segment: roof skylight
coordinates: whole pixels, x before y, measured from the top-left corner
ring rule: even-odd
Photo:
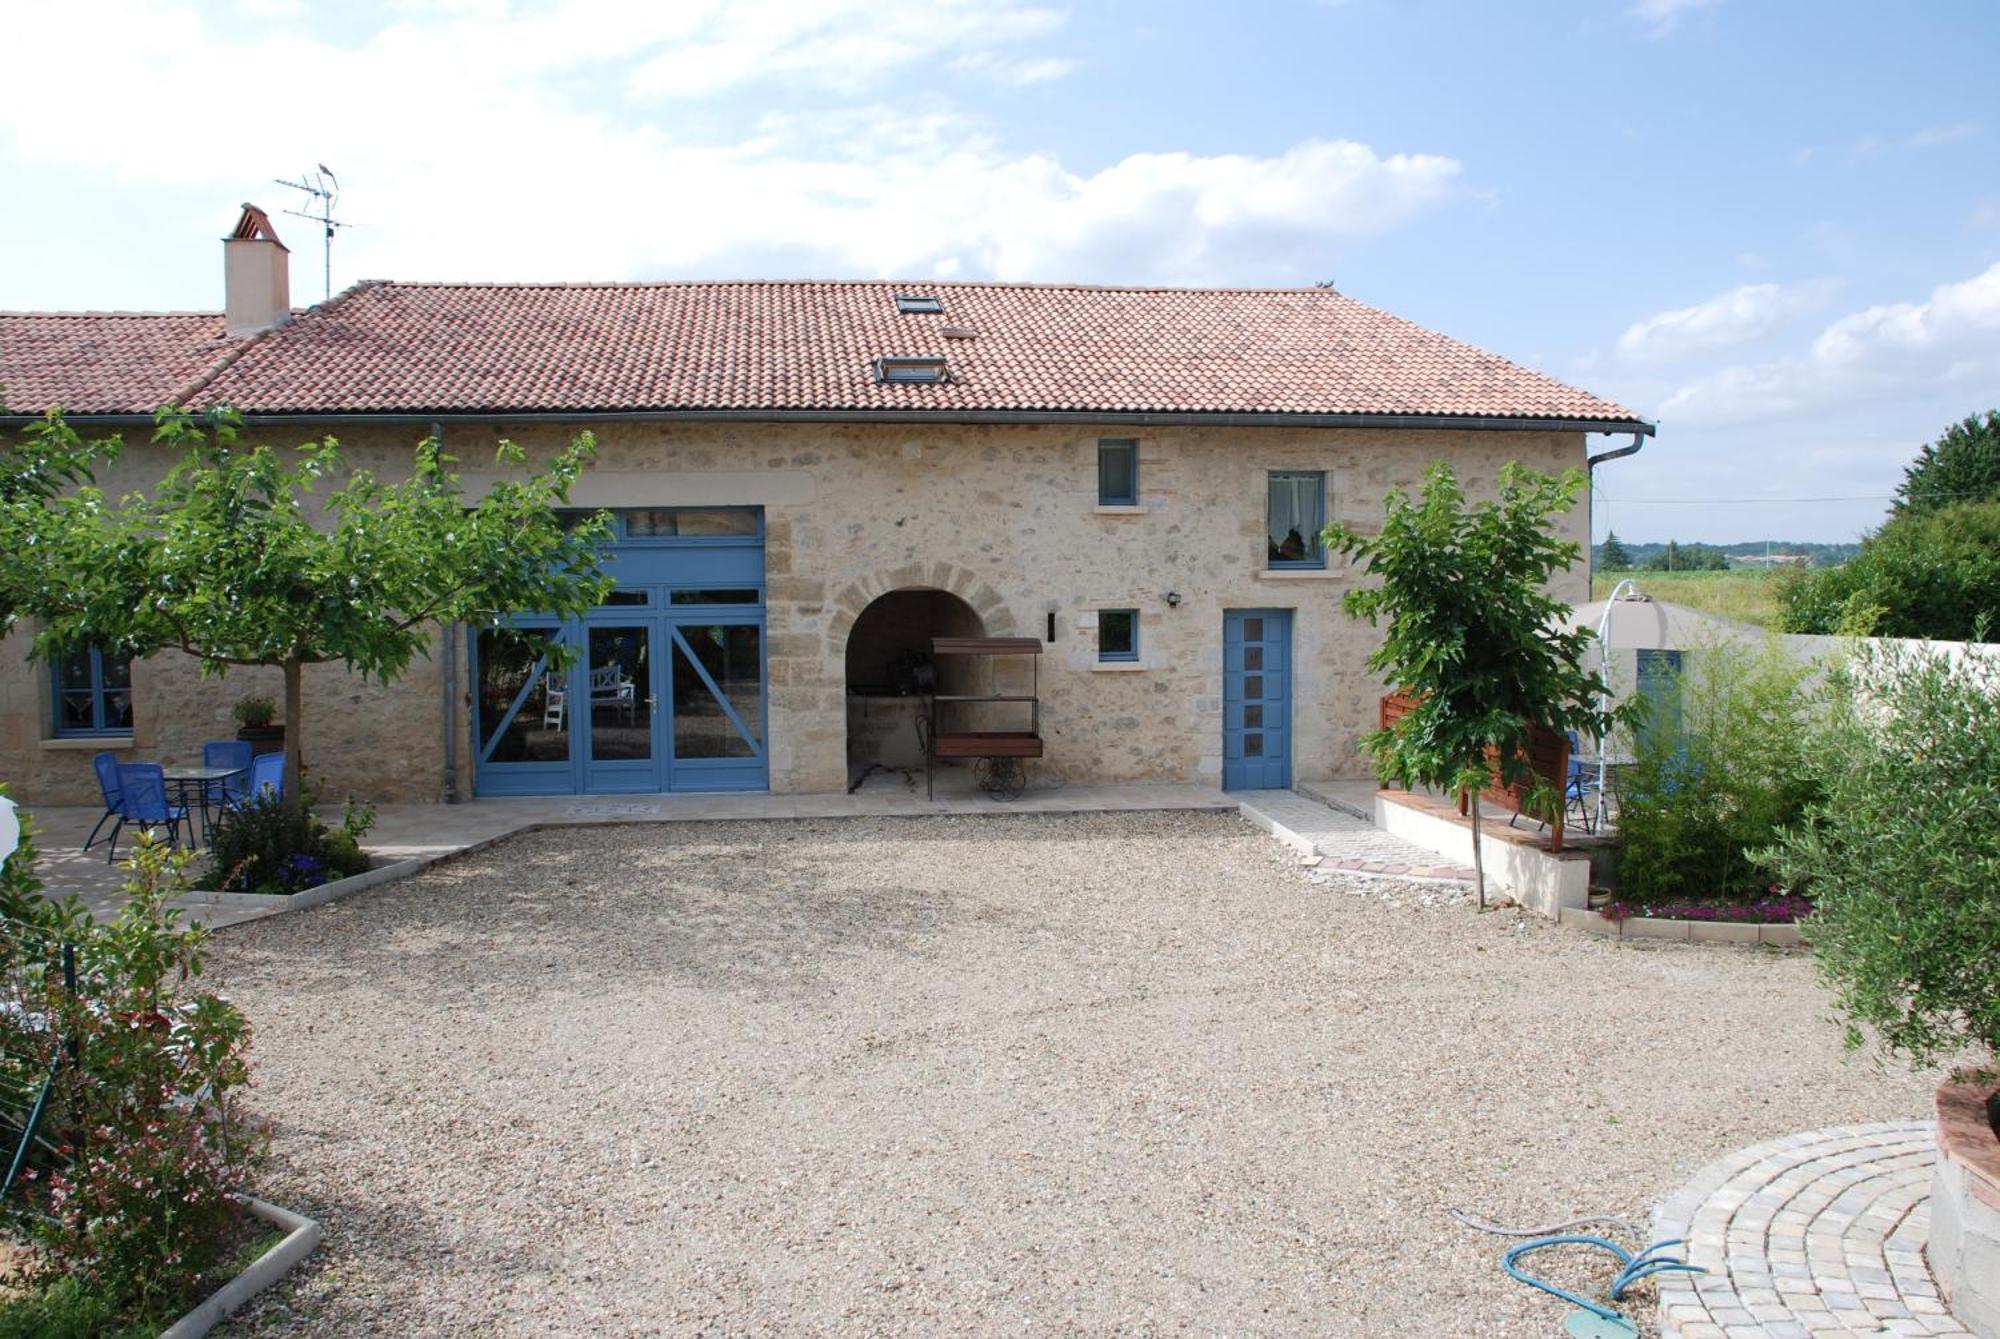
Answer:
[[[942,314],[943,310],[941,299],[933,295],[897,294],[894,299],[898,314]]]
[[[884,356],[875,359],[876,381],[886,384],[932,384],[948,382],[950,378],[945,359],[939,356],[923,355],[908,355]]]

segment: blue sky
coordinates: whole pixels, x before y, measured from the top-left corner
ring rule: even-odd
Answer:
[[[2000,114],[1988,75],[2000,53],[2000,7],[1983,0],[1896,5],[1769,0],[1615,0],[1445,4],[1430,0],[1215,4],[937,0],[919,8],[839,1],[405,0],[378,4],[95,2],[20,8],[7,19],[14,46],[45,55],[12,66],[0,112],[0,309],[213,308],[219,303],[219,238],[240,200],[294,204],[271,180],[326,161],[344,182],[334,287],[362,277],[516,279],[875,276],[1236,284],[1336,282],[1345,292],[1619,399],[1661,423],[1659,439],[1601,474],[1597,525],[1633,539],[1849,538],[1876,522],[1910,455],[1951,420],[2000,404]],[[320,297],[314,228],[280,216],[295,253],[294,298]]]

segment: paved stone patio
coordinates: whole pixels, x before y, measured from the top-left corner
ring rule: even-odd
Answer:
[[[1687,1259],[1710,1273],[1663,1279],[1658,1293],[1662,1339],[1860,1339],[1864,1336],[1932,1336],[1938,1339],[1974,1339],[1946,1310],[1924,1262],[1936,1127],[1928,1120],[1843,1126],[1788,1136],[1748,1148],[1712,1163],[1655,1213],[1655,1237],[1688,1239]]]

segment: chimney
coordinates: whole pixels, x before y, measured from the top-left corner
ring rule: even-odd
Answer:
[[[290,316],[289,281],[289,251],[278,237],[265,211],[246,202],[232,234],[225,238],[225,317],[227,334],[234,339],[250,335],[282,325]]]

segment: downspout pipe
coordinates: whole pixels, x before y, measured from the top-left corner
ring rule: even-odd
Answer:
[[[457,651],[460,628],[457,623],[447,622],[442,625],[443,641],[440,660],[443,776],[442,801],[447,805],[461,802],[457,784],[456,707],[458,669],[457,664]],[[442,423],[434,421],[430,426],[430,434],[442,450],[444,434]]]

